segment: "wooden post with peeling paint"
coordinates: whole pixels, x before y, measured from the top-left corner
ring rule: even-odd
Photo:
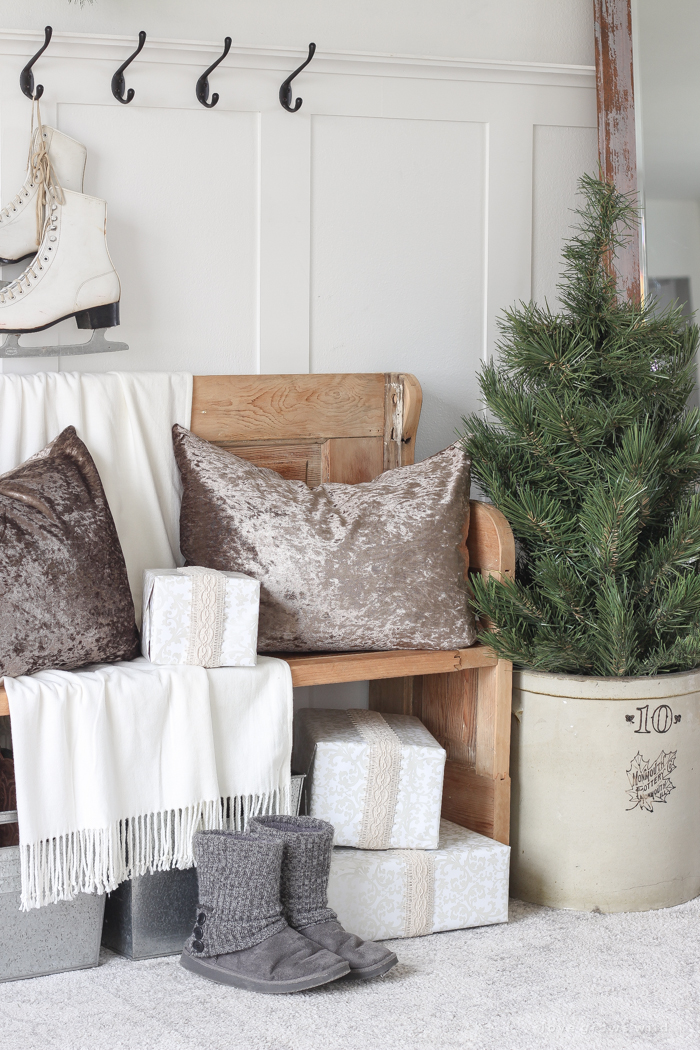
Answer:
[[[637,170],[633,73],[631,0],[593,0],[594,6],[599,158],[602,178],[613,183],[618,190],[637,199]],[[620,249],[617,256],[618,287],[621,295],[639,301],[641,294],[640,240],[636,234],[630,237],[626,247]]]

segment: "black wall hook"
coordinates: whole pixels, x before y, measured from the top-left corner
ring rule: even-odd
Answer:
[[[33,100],[37,100],[43,95],[44,87],[40,84],[35,87],[34,78],[32,71],[32,67],[47,48],[50,42],[52,35],[52,26],[45,26],[45,41],[43,45],[22,70],[20,74],[20,86],[23,93],[29,98]]]
[[[119,68],[114,74],[111,81],[111,89],[114,96],[117,100],[124,104],[128,104],[133,100],[135,93],[134,88],[129,88],[125,98],[125,80],[124,73],[126,69],[142,50],[144,46],[147,35],[145,31],[139,31],[139,43],[137,48],[133,53]]]
[[[214,92],[210,102],[208,101],[209,95],[209,86],[208,77],[227,55],[231,47],[232,42],[232,38],[227,36],[224,43],[224,50],[222,54],[198,79],[196,85],[196,96],[199,102],[207,108],[212,108],[219,102],[219,94]]]
[[[309,45],[308,57],[282,84],[279,91],[279,99],[282,106],[289,112],[293,113],[298,111],[302,105],[303,99],[298,96],[293,107],[291,106],[292,98],[292,83],[294,79],[311,61],[315,53],[316,48],[316,44],[312,42]]]

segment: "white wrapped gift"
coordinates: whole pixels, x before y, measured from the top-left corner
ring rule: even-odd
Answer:
[[[295,715],[292,765],[295,771],[306,774],[306,813],[332,823],[335,829],[335,844],[363,849],[435,849],[438,843],[444,769],[446,753],[417,717],[362,710],[325,710],[303,709]]]
[[[257,662],[257,642],[260,589],[259,582],[241,573],[225,572],[197,567],[145,570],[144,578],[143,620],[141,638],[142,654],[151,662],[163,665],[191,664],[207,667],[232,666],[255,666]]]
[[[337,846],[333,852],[328,889],[328,902],[345,928],[364,939],[373,940],[418,936],[449,930],[506,922],[508,918],[509,847],[442,819],[438,850],[413,850],[367,851]]]

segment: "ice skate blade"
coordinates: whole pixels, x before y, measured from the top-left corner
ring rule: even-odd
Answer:
[[[122,351],[129,350],[129,345],[123,342],[108,342],[105,338],[106,328],[98,328],[93,331],[88,341],[83,343],[41,347],[22,346],[19,341],[21,335],[14,333],[9,333],[0,347],[0,358],[43,358],[59,356],[70,356]]]
[[[38,252],[38,247],[29,253],[15,259],[5,258],[0,258],[0,265],[13,265],[21,263],[36,256]],[[10,281],[4,281],[0,284],[5,285],[11,283]]]

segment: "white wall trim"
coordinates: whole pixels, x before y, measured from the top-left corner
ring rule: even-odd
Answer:
[[[595,83],[595,67],[584,65],[470,59],[363,52],[317,50],[313,63],[304,72],[304,76],[317,72],[351,75],[408,77],[417,78],[535,84],[545,86],[571,86],[589,88]],[[99,34],[55,33],[42,61],[46,62],[52,55],[63,58],[112,59],[118,64],[136,47],[137,33],[133,37]],[[222,42],[149,38],[138,61],[200,65],[207,67],[212,55],[222,52]],[[234,45],[221,67],[287,70],[306,56],[305,52],[290,48]],[[43,31],[0,30],[0,55],[31,56],[43,41]]]

